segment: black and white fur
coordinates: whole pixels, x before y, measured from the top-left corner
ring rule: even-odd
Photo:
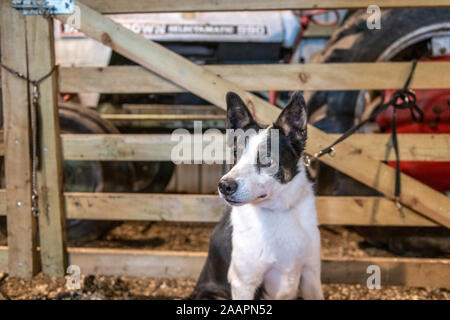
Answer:
[[[302,157],[306,142],[307,111],[303,97],[300,93],[293,94],[289,102],[273,125],[264,129],[255,120],[239,96],[230,92],[227,96],[227,127],[233,129],[263,129],[260,133],[250,138],[239,161],[219,182],[219,195],[233,207],[221,220],[213,231],[207,260],[191,298],[197,299],[294,299],[298,297],[298,288],[303,299],[323,299],[320,277],[320,240],[313,189],[307,177]],[[277,172],[269,174],[261,170],[256,159],[261,145],[267,141],[271,128],[279,129],[279,168]]]

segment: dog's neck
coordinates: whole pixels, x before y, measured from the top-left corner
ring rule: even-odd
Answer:
[[[291,210],[298,206],[302,202],[314,196],[311,182],[308,179],[306,173],[306,169],[302,157],[297,164],[298,172],[296,176],[289,182],[285,184],[281,184],[277,186],[275,191],[270,198],[262,202],[247,204],[250,206],[254,206],[256,209],[271,212],[286,212]],[[237,210],[243,207],[236,207]]]

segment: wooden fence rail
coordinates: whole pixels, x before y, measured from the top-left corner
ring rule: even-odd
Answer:
[[[394,89],[402,88],[412,65],[408,62],[378,62],[371,63],[284,64],[254,65],[206,65],[205,69],[249,91],[262,91],[271,90],[284,91],[307,90],[362,90],[369,89],[373,90]],[[59,87],[61,92],[72,93],[86,92],[109,93],[169,93],[186,92],[187,90],[148,71],[139,66],[109,66],[107,67],[61,67],[59,73]],[[450,87],[450,62],[419,62],[416,69],[411,85],[412,89],[445,89]]]
[[[68,252],[70,264],[79,265],[82,274],[118,275],[123,276],[197,279],[206,258],[206,252],[166,251],[138,250],[126,249],[74,248],[68,248]],[[381,286],[394,285],[428,287],[439,287],[448,288],[450,276],[450,260],[446,259],[391,258],[371,257],[344,258],[340,257],[322,257],[322,283],[341,283],[366,285],[368,275],[367,270],[368,266],[373,265],[379,266],[381,271]],[[0,272],[6,271],[7,259],[7,247],[0,247]]]
[[[402,88],[412,65],[407,62],[379,62],[377,63],[346,63],[273,65],[241,65],[205,66],[205,69],[233,83],[237,84],[245,90],[254,91],[274,90],[283,91],[306,90],[359,90],[368,89],[377,90]],[[112,66],[103,68],[93,67],[60,68],[60,88],[61,92],[75,93],[80,92],[122,93],[159,93],[182,92],[188,91],[181,87],[154,74],[138,66]],[[450,87],[450,62],[422,62],[417,65],[411,88],[418,89],[444,89]]]
[[[228,208],[224,201],[215,195],[192,194],[188,195],[174,194],[96,193],[65,193],[65,202],[67,210],[67,218],[71,219],[152,221],[203,222],[217,222]],[[319,222],[322,225],[353,225],[376,226],[438,226],[434,222],[407,208],[398,209],[392,201],[382,197],[341,197],[321,196],[316,198]],[[6,208],[4,204],[5,192],[0,189],[0,216],[6,214]]]
[[[144,134],[138,135],[122,134],[118,135],[108,134],[62,134],[63,156],[64,160],[92,160],[115,161],[171,161],[172,149],[181,141],[185,142],[184,146],[192,149],[192,144],[187,140],[172,140],[171,135],[165,134]],[[398,134],[400,158],[404,161],[450,161],[450,134],[439,134],[435,135],[423,134]],[[348,142],[357,148],[358,152],[377,160],[383,161],[387,160],[391,161],[395,160],[390,135],[386,134],[356,134],[349,138]],[[223,145],[219,139],[203,143],[203,148],[215,146],[216,150],[223,149]],[[205,160],[212,160],[202,154],[203,153],[199,155]],[[329,135],[333,141],[339,135]]]

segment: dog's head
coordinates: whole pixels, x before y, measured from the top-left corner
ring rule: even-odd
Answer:
[[[227,136],[228,142],[233,144],[235,156],[235,166],[220,179],[218,187],[220,196],[230,204],[236,206],[252,203],[258,203],[277,198],[277,193],[284,188],[279,188],[288,183],[296,176],[300,169],[299,162],[305,147],[307,135],[307,114],[306,105],[302,95],[298,92],[294,93],[276,121],[271,126],[263,127],[256,122],[245,104],[237,94],[231,92],[227,93]]]

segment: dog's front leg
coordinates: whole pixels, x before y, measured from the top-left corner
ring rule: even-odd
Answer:
[[[231,285],[232,297],[233,300],[254,300],[256,290],[262,282],[263,274],[259,274],[258,270],[255,270],[251,268],[244,270],[239,270],[232,262],[228,274],[228,279]]]
[[[309,265],[305,265],[302,271],[301,279],[300,284],[300,289],[303,299],[308,300],[323,300],[324,298],[321,284],[320,273],[320,262],[317,264]]]

